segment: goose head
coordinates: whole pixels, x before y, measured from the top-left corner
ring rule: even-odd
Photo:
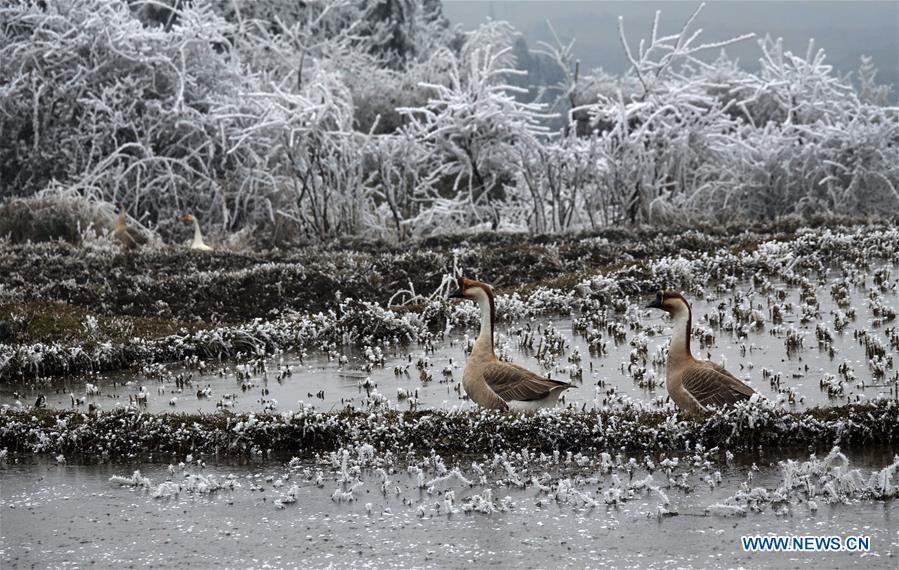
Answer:
[[[117,228],[121,229],[125,228],[126,224],[126,211],[122,202],[116,202],[117,212],[117,223],[116,221]]]
[[[456,290],[449,294],[449,298],[461,298],[476,301],[484,294],[489,298],[493,298],[493,291],[491,286],[487,284],[460,276],[456,282]]]
[[[479,305],[481,317],[481,329],[476,345],[483,342],[489,354],[493,355],[493,332],[496,313],[492,287],[487,284],[460,276],[456,282],[456,290],[448,296],[452,298],[459,298],[471,300]]]
[[[653,301],[647,305],[647,308],[653,308],[663,310],[673,317],[682,314],[690,314],[690,306],[686,299],[680,294],[675,292],[659,290]]]

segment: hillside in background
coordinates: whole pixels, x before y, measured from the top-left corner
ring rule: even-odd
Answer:
[[[899,3],[881,0],[829,1],[784,0],[776,2],[753,0],[729,0],[725,2],[708,2],[703,10],[700,24],[707,39],[716,40],[751,32],[759,36],[783,37],[785,49],[804,54],[810,40],[827,49],[827,61],[834,66],[835,73],[857,82],[857,70],[862,56],[870,57],[879,70],[878,78],[882,83],[893,85],[899,84]],[[600,68],[617,75],[625,73],[630,65],[622,49],[616,21],[621,16],[629,33],[642,35],[650,29],[655,12],[662,11],[664,29],[677,28],[699,6],[698,2],[685,1],[569,0],[561,3],[550,0],[506,1],[484,0],[448,0],[444,6],[444,14],[451,23],[466,29],[475,28],[488,18],[510,22],[530,46],[553,39],[553,31],[566,42],[576,38],[574,54],[586,69]],[[760,65],[758,48],[753,41],[727,47],[727,53],[749,71],[757,71]],[[891,95],[892,103],[899,101],[899,93],[894,89]]]

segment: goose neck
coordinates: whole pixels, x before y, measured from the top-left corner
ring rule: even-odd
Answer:
[[[194,236],[193,240],[195,244],[203,244],[203,238],[199,224],[195,216],[192,220],[194,228]]]
[[[482,350],[486,350],[493,355],[495,306],[492,295],[483,289],[479,289],[474,299],[478,304],[480,311],[480,333],[474,345]]]
[[[684,307],[672,314],[673,322],[673,333],[671,343],[669,350],[669,358],[675,360],[691,358],[690,341],[692,321],[690,308]]]

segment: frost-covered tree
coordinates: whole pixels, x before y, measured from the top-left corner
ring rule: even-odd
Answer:
[[[601,154],[597,136],[578,137],[573,131],[565,136],[542,145],[531,151],[530,156],[521,155],[515,188],[520,200],[528,205],[527,226],[537,233],[555,233],[568,231],[573,228],[586,226],[594,229],[610,222],[607,209],[609,205],[600,200],[601,194],[597,186],[599,180],[598,173],[606,170],[604,159]]]
[[[243,83],[241,69],[222,52],[229,26],[201,2],[183,8],[179,22],[167,30],[145,27],[135,18],[126,3],[95,0],[73,0],[48,3],[24,2],[0,6],[0,91],[0,195],[33,194],[54,179],[73,183],[104,200],[125,200],[130,207],[156,215],[162,210],[216,200],[215,180],[229,170],[215,119],[209,114],[217,99],[234,94]]]
[[[605,197],[596,203],[603,203],[614,223],[632,223],[652,221],[654,207],[662,203],[678,205],[684,194],[690,195],[702,185],[702,180],[696,177],[697,167],[708,157],[706,135],[728,131],[732,123],[695,70],[704,66],[696,55],[746,38],[741,37],[721,42],[704,44],[698,42],[699,31],[690,29],[698,13],[698,9],[676,34],[662,36],[659,31],[660,13],[656,14],[648,41],[640,41],[638,50],[634,51],[626,38],[623,20],[618,23],[623,48],[632,66],[625,77],[630,79],[628,90],[618,88],[615,96],[600,92],[595,103],[581,107],[590,113],[593,123],[600,131],[599,145],[604,167],[598,175],[597,190]]]
[[[367,157],[369,177],[367,181],[375,208],[368,227],[373,231],[380,229],[381,237],[392,237],[397,241],[403,241],[409,238],[424,235],[434,230],[431,219],[420,216],[424,212],[430,212],[433,208],[435,176],[425,149],[410,133],[405,131],[392,135],[375,136],[370,152]]]
[[[571,43],[556,42],[533,54],[507,22],[490,22],[467,34],[449,30],[435,0],[318,0],[314,2],[202,0],[59,0],[53,3],[23,0],[0,5],[0,196],[37,196],[44,208],[77,202],[101,219],[121,199],[133,217],[166,237],[176,232],[176,215],[190,209],[216,232],[250,234],[267,243],[363,236],[404,240],[431,233],[489,227],[561,232],[612,224],[666,224],[698,219],[766,219],[786,215],[836,214],[893,216],[899,203],[899,110],[887,105],[889,87],[878,85],[872,60],[863,58],[855,86],[838,75],[813,43],[801,55],[786,50],[779,39],[759,40],[759,71],[747,71],[722,51],[731,41],[702,43],[696,26],[699,10],[673,34],[663,34],[658,15],[646,40],[633,44],[620,24],[622,49],[632,66],[621,76],[579,68]]]
[[[519,71],[501,66],[504,61],[508,61],[509,48],[494,52],[490,48],[470,52],[470,60],[455,62],[450,72],[448,85],[433,84],[427,85],[435,93],[426,106],[408,109],[411,131],[430,152],[436,174],[451,181],[452,197],[468,207],[478,221],[488,218],[493,228],[497,228],[502,220],[499,205],[504,199],[504,187],[510,180],[510,168],[522,152],[527,153],[539,146],[539,137],[547,131],[540,123],[542,106],[519,102],[512,94],[521,90],[504,83],[504,78]]]
[[[877,71],[870,56],[862,56],[860,65],[858,70],[859,96],[860,100],[866,104],[878,106],[886,106],[892,88],[888,85],[879,84],[876,79]]]

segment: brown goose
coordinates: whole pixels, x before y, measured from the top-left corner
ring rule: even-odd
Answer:
[[[481,320],[480,334],[476,340],[463,373],[462,385],[469,398],[481,407],[504,410],[534,410],[545,407],[553,407],[564,390],[571,388],[570,384],[542,377],[519,366],[497,360],[493,347],[495,308],[493,292],[489,285],[459,276],[457,284],[459,289],[450,297],[467,299],[477,302],[480,308]]]
[[[118,217],[114,232],[114,236],[120,243],[125,250],[133,250],[138,248],[147,242],[147,237],[135,229],[131,228],[127,225],[125,209],[122,202],[117,203],[119,210]]]
[[[654,301],[647,307],[660,309],[668,313],[673,319],[673,333],[668,352],[666,378],[666,387],[669,394],[679,408],[690,413],[707,411],[709,407],[719,407],[750,399],[755,391],[739,380],[721,366],[709,361],[698,360],[693,357],[690,350],[692,315],[690,305],[682,295],[667,291],[659,291]]]

